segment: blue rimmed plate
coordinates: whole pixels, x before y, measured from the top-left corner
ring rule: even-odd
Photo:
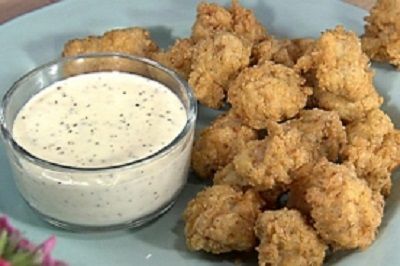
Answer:
[[[93,34],[100,34],[107,30],[118,27],[139,26],[148,28],[161,46],[166,46],[178,37],[188,36],[194,20],[197,1],[181,0],[150,1],[128,0],[109,1],[104,0],[71,0],[60,2],[20,17],[0,26],[0,93],[2,94],[22,75],[37,66],[58,57],[66,40]],[[38,242],[53,234],[57,235],[58,243],[55,256],[68,262],[72,265],[172,265],[233,265],[236,256],[217,256],[188,252],[185,247],[181,214],[187,202],[204,185],[193,177],[189,177],[189,183],[172,210],[148,226],[135,230],[85,234],[67,232],[50,227],[39,219],[21,199],[12,180],[4,149],[0,146],[0,212],[9,215],[16,226],[24,231],[28,237]],[[257,16],[268,28],[270,32],[282,37],[317,37],[321,31],[341,23],[347,28],[361,33],[363,29],[363,18],[367,12],[336,0],[325,1],[315,0],[282,0],[278,1],[268,0],[243,1],[242,4],[255,10]],[[392,194],[387,202],[384,219],[376,242],[365,251],[336,255],[328,260],[327,264],[360,266],[369,265],[400,265],[400,255],[398,245],[400,238],[400,215],[398,202],[400,201],[400,182],[395,181]],[[400,126],[400,73],[385,65],[374,65],[376,72],[376,86],[385,99],[384,109],[391,117],[397,126]],[[215,113],[201,107],[200,111],[199,128],[208,123]],[[242,264],[256,264],[255,257]],[[220,1],[223,5],[228,1]]]

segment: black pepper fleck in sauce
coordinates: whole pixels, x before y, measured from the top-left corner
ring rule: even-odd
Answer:
[[[58,83],[35,96],[18,115],[21,127],[14,123],[17,143],[41,158],[66,165],[84,167],[95,167],[119,165],[137,159],[143,158],[160,150],[171,142],[184,128],[187,118],[182,104],[176,96],[161,84],[146,79],[139,80],[118,79],[118,73],[98,73],[74,77],[63,83]],[[122,182],[122,171],[112,170],[96,174],[93,179],[106,185],[107,189],[98,186],[94,182],[83,188],[72,189],[71,180],[60,182],[48,180],[46,186],[69,194],[60,195],[61,202],[69,209],[78,209],[87,219],[103,219],[124,220],[129,219],[129,212],[145,210],[148,205],[166,198],[165,186],[171,186],[171,182],[165,183],[160,182],[159,169],[165,166],[154,164],[154,170],[140,167],[132,170],[131,175],[140,176],[141,182]],[[87,203],[91,210],[79,210]],[[46,189],[45,184],[38,183],[42,190]],[[180,166],[175,171],[183,172]]]

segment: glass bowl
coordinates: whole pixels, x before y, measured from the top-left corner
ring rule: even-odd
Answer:
[[[14,179],[20,193],[24,199],[40,216],[53,225],[70,230],[104,230],[137,227],[157,217],[169,209],[186,183],[194,132],[197,109],[196,101],[190,88],[174,72],[151,60],[135,56],[112,53],[110,54],[91,54],[73,57],[61,58],[34,69],[16,82],[6,93],[1,104],[1,129]],[[19,111],[32,97],[52,84],[72,76],[105,71],[116,71],[135,74],[160,82],[169,88],[181,101],[186,111],[187,121],[182,131],[168,144],[158,151],[144,158],[119,165],[107,167],[89,168],[73,167],[52,162],[36,157],[17,143],[13,137],[13,124]]]

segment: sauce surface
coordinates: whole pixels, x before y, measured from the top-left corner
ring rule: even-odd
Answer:
[[[187,120],[185,108],[177,96],[164,85],[156,81],[132,74],[117,72],[99,72],[72,77],[52,84],[30,99],[19,112],[13,124],[13,137],[18,144],[37,157],[58,164],[76,167],[103,167],[119,165],[143,158],[155,153],[170,143],[183,129]]]

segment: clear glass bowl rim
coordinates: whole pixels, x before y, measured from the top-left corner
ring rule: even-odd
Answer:
[[[7,90],[2,99],[0,107],[0,119],[2,136],[5,142],[11,146],[11,148],[24,158],[33,163],[52,170],[62,172],[97,172],[123,168],[138,166],[158,159],[164,156],[176,148],[185,138],[190,132],[195,123],[197,114],[197,101],[192,90],[189,85],[178,76],[174,71],[151,59],[139,56],[120,53],[92,53],[80,55],[58,58],[35,68],[21,77]],[[120,58],[128,60],[140,62],[158,69],[165,73],[178,83],[179,86],[183,88],[185,93],[188,98],[189,105],[188,107],[186,124],[179,134],[167,145],[158,151],[148,156],[121,164],[103,167],[77,167],[55,163],[38,157],[32,154],[17,143],[13,137],[11,131],[6,122],[5,117],[5,110],[14,94],[18,89],[20,85],[39,72],[54,65],[64,64],[69,61],[73,61],[80,60],[98,58],[105,58]]]

